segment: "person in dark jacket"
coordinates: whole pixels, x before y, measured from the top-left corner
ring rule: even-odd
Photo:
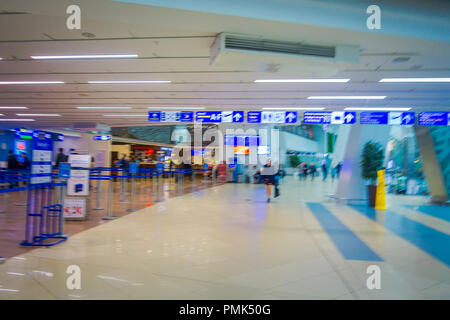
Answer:
[[[59,153],[57,154],[56,161],[56,167],[59,167],[59,164],[63,162],[67,162],[67,160],[68,156],[65,155],[63,151],[65,150],[63,148],[59,148]]]
[[[8,157],[7,162],[8,167],[6,167],[10,170],[16,170],[20,168],[20,165],[16,155],[10,150],[8,153]],[[18,181],[13,181],[9,183],[10,188],[12,188],[18,186]],[[17,173],[16,171],[13,175],[9,175],[8,179],[9,178],[12,179],[16,179],[18,178]]]
[[[22,160],[20,164],[20,169],[28,170],[30,167],[30,162],[28,158],[26,153],[24,152],[23,151],[21,155],[22,159]]]

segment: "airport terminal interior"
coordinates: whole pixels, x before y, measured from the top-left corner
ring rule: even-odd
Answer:
[[[127,0],[1,0],[0,9],[0,300],[398,300],[450,300],[450,3],[446,1],[371,1],[295,0],[193,1]]]

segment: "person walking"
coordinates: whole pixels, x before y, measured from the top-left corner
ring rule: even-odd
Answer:
[[[321,168],[323,177],[323,181],[325,181],[327,177],[328,173],[327,162],[326,158],[323,158],[321,164]]]
[[[303,179],[305,180],[307,179],[308,171],[309,167],[308,169],[308,165],[305,161],[302,166],[303,175]]]
[[[270,158],[261,170],[261,175],[263,182],[266,186],[267,196],[267,202],[269,203],[271,200],[272,191],[272,187],[276,184],[275,178],[276,172],[276,170],[274,166],[273,167]]]
[[[339,180],[341,170],[342,168],[342,162],[339,162],[336,167],[336,175]]]
[[[311,176],[311,181],[313,181],[317,170],[315,165],[313,161],[309,166],[309,172]]]

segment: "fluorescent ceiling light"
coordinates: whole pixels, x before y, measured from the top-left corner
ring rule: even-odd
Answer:
[[[88,81],[89,84],[154,84],[167,83],[171,83],[171,81],[163,80],[121,80],[117,81]]]
[[[324,107],[289,107],[285,108],[279,107],[264,107],[263,110],[323,110],[326,108]]]
[[[110,54],[104,55],[106,54],[102,54],[100,55],[66,55],[44,56],[31,56],[32,59],[40,60],[57,59],[105,59],[124,58],[136,58],[139,56],[136,54]]]
[[[109,117],[148,117],[148,114],[105,114],[102,116]]]
[[[261,80],[256,80],[253,82],[258,83],[345,83],[351,80],[349,79],[265,79]]]
[[[361,100],[372,99],[384,99],[387,97],[385,96],[310,96],[306,99],[321,99],[330,100],[339,99],[346,100],[346,99],[350,100],[363,99]]]
[[[4,119],[0,118],[0,122],[5,121],[12,121],[10,122],[17,121],[23,122],[26,121],[36,121],[33,119]]]
[[[20,85],[37,84],[64,84],[64,82],[62,81],[0,81],[0,85]]]
[[[51,117],[58,117],[62,115],[59,114],[15,114],[18,116],[35,116],[40,117],[38,116]]]
[[[450,82],[450,78],[384,78],[380,80],[378,81],[380,82],[425,82]]]
[[[203,110],[206,108],[204,107],[148,107],[148,109],[161,110]]]
[[[85,106],[80,106],[75,108],[80,109],[85,109],[89,110],[94,109],[111,109],[115,110],[120,109],[132,109],[132,107],[115,107],[99,106],[89,106],[83,107]]]
[[[0,109],[28,109],[28,107],[22,106],[0,106]]]
[[[411,110],[411,107],[366,107],[347,107],[343,109],[345,110],[352,111],[407,111]]]

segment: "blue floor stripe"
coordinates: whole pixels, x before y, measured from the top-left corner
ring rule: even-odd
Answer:
[[[416,205],[403,205],[406,207],[425,214],[450,222],[450,207],[446,206],[428,205],[414,206]]]
[[[324,206],[320,203],[307,202],[308,209],[309,208],[343,256],[347,259],[352,260],[375,261],[382,261],[384,260],[373,251],[345,225]]]
[[[383,223],[385,228],[409,242],[450,267],[450,236],[446,234],[415,221],[387,209],[386,211],[378,213],[380,215],[384,215]],[[382,222],[377,219],[377,211],[372,208],[365,206],[355,205],[351,205],[349,206],[366,216],[375,221]]]

